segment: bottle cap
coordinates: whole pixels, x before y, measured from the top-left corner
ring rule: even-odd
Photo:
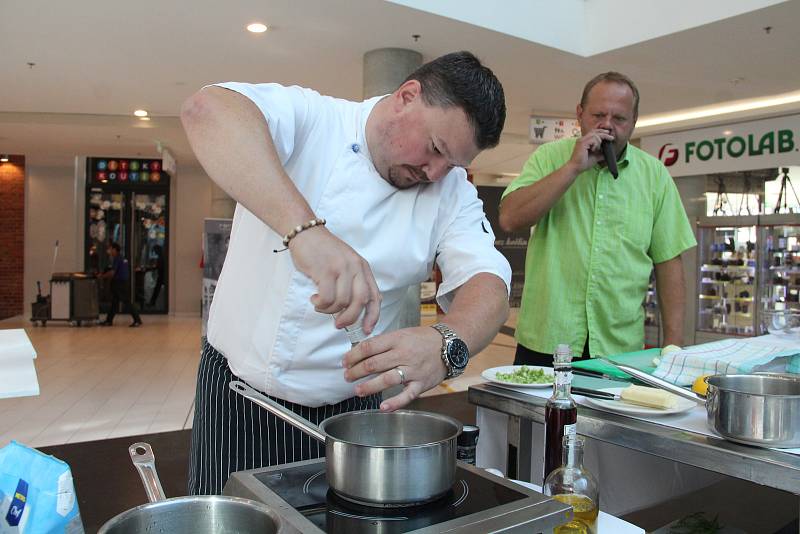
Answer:
[[[457,445],[464,447],[472,447],[476,446],[478,440],[479,434],[479,427],[470,425],[464,425],[461,433],[457,439]]]
[[[567,364],[571,363],[572,355],[571,349],[569,345],[565,344],[558,344],[554,356],[554,363],[560,363]]]

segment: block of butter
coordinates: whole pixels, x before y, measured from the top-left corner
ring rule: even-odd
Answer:
[[[620,391],[620,397],[623,401],[638,405],[662,409],[669,409],[676,406],[678,398],[677,396],[664,390],[636,385],[632,385]]]

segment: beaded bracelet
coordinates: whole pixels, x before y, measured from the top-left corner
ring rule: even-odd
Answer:
[[[275,253],[282,252],[288,249],[288,245],[290,241],[300,233],[305,230],[312,228],[319,225],[325,225],[327,221],[323,218],[316,218],[297,226],[291,231],[283,238],[282,242],[285,248],[280,250],[274,249],[273,252]]]

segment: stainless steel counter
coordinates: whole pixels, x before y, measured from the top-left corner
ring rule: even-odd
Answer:
[[[579,433],[591,438],[645,453],[800,495],[800,456],[774,450],[741,445],[718,438],[698,434],[585,407],[579,405],[578,416]],[[473,404],[509,415],[508,431],[509,451],[515,451],[509,456],[508,477],[528,480],[531,466],[531,422],[543,423],[545,399],[486,384],[469,387],[468,399]]]

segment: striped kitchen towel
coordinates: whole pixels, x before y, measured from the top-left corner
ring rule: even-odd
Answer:
[[[700,376],[710,374],[725,374],[748,373],[760,371],[800,373],[800,337],[795,339],[771,334],[749,338],[733,338],[692,346],[663,355],[653,375],[678,385],[690,385]]]

